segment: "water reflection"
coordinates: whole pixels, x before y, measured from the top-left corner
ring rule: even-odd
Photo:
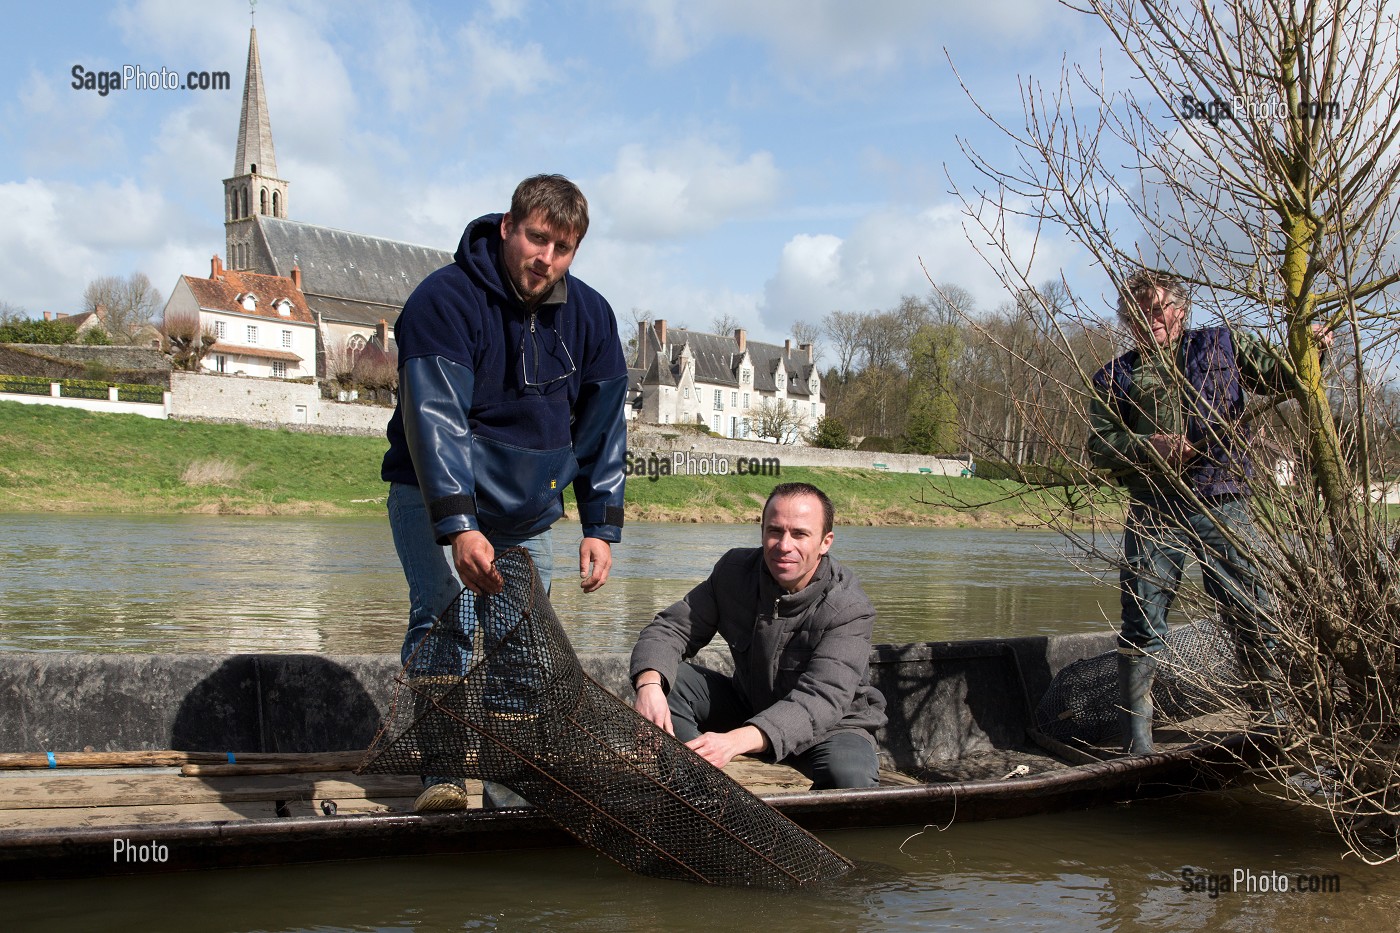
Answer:
[[[384,519],[295,517],[28,515],[0,516],[0,648],[141,652],[232,652],[255,651],[362,653],[396,651],[402,637],[406,592]],[[1106,613],[1116,613],[1116,593],[1075,568],[1068,548],[1056,534],[920,528],[839,528],[834,553],[855,569],[879,610],[876,640],[890,643],[1104,629]],[[630,649],[641,624],[696,584],[727,549],[757,544],[757,526],[643,524],[628,526],[625,543],[615,549],[614,577],[604,589],[586,597],[572,581],[578,526],[560,525],[557,536],[555,606],[579,649]]]

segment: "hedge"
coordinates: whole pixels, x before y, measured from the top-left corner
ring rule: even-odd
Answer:
[[[115,386],[118,391],[118,399],[122,401],[157,403],[163,402],[164,386],[141,385],[89,380],[71,379],[54,380],[42,377],[6,375],[0,375],[0,391],[23,394],[50,395],[52,382],[60,383],[62,396],[71,398],[108,399],[110,387]]]

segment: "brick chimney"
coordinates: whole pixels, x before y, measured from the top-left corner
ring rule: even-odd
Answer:
[[[809,343],[799,344],[799,352],[805,352],[806,361],[812,364],[814,357],[814,349],[813,344]]]
[[[50,322],[55,320],[54,312],[50,311],[43,311],[43,321]]]
[[[791,339],[785,339],[784,344],[784,357],[790,356],[791,348]]]
[[[290,277],[294,288],[298,291],[302,291],[302,274],[299,265],[294,265],[291,270]]]
[[[658,319],[653,322],[653,326],[659,342],[663,349],[667,344],[667,328],[665,319]]]
[[[211,258],[211,267],[210,280],[222,280],[224,269],[220,256],[215,253]]]
[[[389,330],[386,318],[381,318],[376,327],[376,338],[381,349],[387,352],[389,348]],[[299,279],[299,270],[294,267],[293,274],[296,279]]]
[[[737,352],[742,355],[746,350],[746,329],[739,328],[734,331],[734,337],[737,347]]]

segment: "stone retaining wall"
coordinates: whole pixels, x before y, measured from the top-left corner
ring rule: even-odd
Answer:
[[[62,345],[22,344],[17,348],[45,356],[79,364],[99,363],[113,370],[135,370],[171,372],[170,360],[157,349],[127,346],[94,346],[67,344]]]
[[[261,427],[271,427],[350,435],[383,436],[392,412],[391,408],[322,399],[320,387],[312,384],[246,377],[202,373],[198,374],[176,372],[171,375],[172,417],[176,419],[249,424]]]

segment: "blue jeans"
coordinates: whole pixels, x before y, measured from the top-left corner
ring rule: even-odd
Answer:
[[[463,592],[463,586],[454,566],[450,547],[438,545],[420,489],[408,484],[392,483],[388,497],[388,512],[393,540],[409,589],[410,608],[408,628],[401,650],[401,663],[406,666],[415,649],[428,634],[435,622]],[[547,593],[550,586],[553,565],[551,529],[530,537],[503,535],[489,531],[483,532],[497,552],[513,546],[524,546],[530,555]],[[502,785],[487,781],[483,790],[487,807],[529,806],[526,801]],[[469,640],[460,643],[459,669],[450,673],[465,674],[471,662]],[[456,781],[452,778],[424,775],[424,785]],[[501,684],[499,690],[504,695],[507,685]]]
[[[674,684],[668,698],[676,738],[685,743],[695,738],[703,731],[724,732],[740,727],[755,713],[742,698],[730,677],[684,661],[678,667]],[[878,783],[878,756],[871,740],[863,733],[852,731],[837,732],[803,752],[784,759],[782,763],[792,766],[814,782],[812,789],[875,787]]]
[[[462,592],[463,587],[453,564],[450,547],[438,546],[420,488],[408,484],[392,483],[388,497],[388,512],[394,544],[408,584],[410,605],[408,628],[401,651],[401,663],[406,665],[414,649],[428,633],[434,622]],[[503,535],[487,531],[483,533],[498,552],[512,546],[523,546],[530,554],[545,590],[549,591],[553,568],[552,529],[531,537]]]
[[[1234,538],[1247,543],[1255,540],[1248,500],[1243,497],[1223,497],[1208,503],[1203,513],[1178,500],[1133,503],[1128,513],[1124,539],[1125,561],[1120,573],[1122,621],[1119,647],[1154,654],[1163,650],[1167,613],[1177,593],[1187,558],[1194,553],[1201,565],[1205,593],[1219,605],[1224,620],[1236,630],[1246,650],[1261,649],[1272,654],[1275,629],[1268,620],[1270,601],[1249,556],[1227,540],[1223,529],[1228,529]]]

